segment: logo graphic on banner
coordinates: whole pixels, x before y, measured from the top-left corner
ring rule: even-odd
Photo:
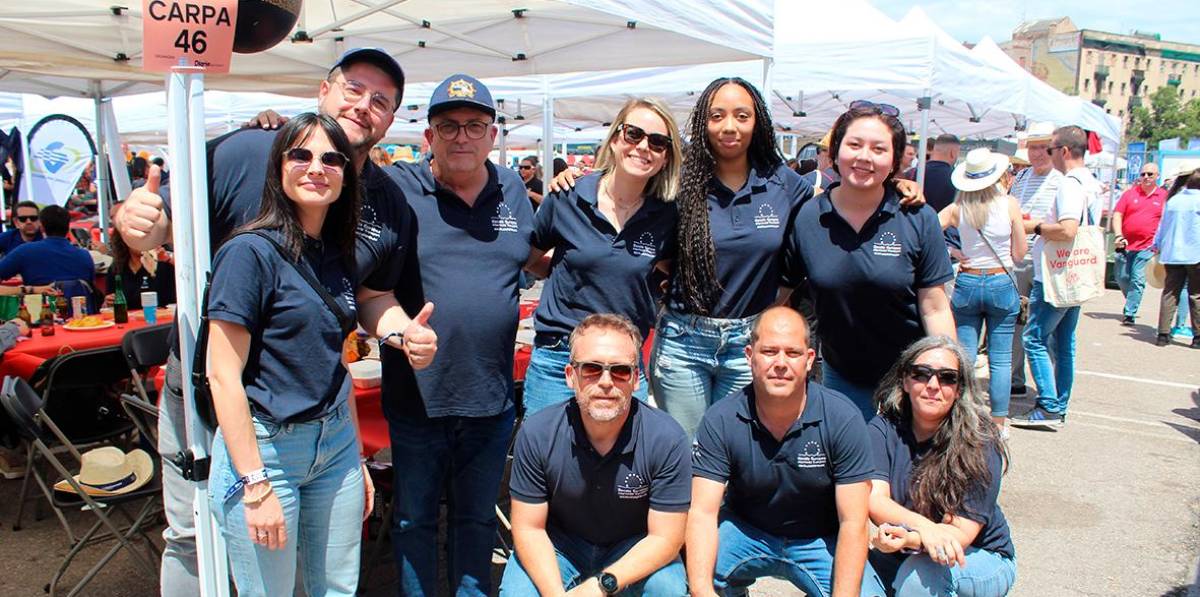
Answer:
[[[94,160],[95,146],[86,129],[75,119],[65,115],[52,115],[44,118],[33,127],[28,138],[28,149],[30,176],[30,184],[21,188],[20,200],[29,200],[44,205],[65,205],[86,166]]]
[[[228,73],[233,50],[238,8],[238,0],[142,0],[143,28],[143,70],[165,72],[176,66],[202,67],[206,73]]]

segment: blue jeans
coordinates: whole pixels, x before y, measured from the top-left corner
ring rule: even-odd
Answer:
[[[523,392],[524,416],[528,417],[539,410],[574,398],[575,394],[567,384],[565,376],[565,368],[570,360],[570,352],[565,340],[549,346],[534,346],[526,373]],[[648,385],[643,371],[640,371],[639,384],[633,395],[644,402],[648,401]],[[639,351],[639,369],[641,356]]]
[[[440,500],[444,488],[448,490],[447,557],[450,594],[460,596],[489,596],[491,587],[491,557],[497,524],[495,511],[516,409],[510,409],[499,415],[486,417],[389,418],[389,425],[394,471],[394,511],[391,536],[400,585],[400,594],[411,597],[440,594],[436,586],[438,577],[437,528]]]
[[[193,507],[195,496],[195,483],[183,478],[178,468],[165,462],[161,467],[164,512],[168,523],[163,532],[164,546],[160,570],[160,596],[165,597],[191,597],[200,593]],[[188,446],[185,421],[180,360],[173,354],[167,359],[163,390],[160,397],[160,416],[158,422],[158,453],[168,460]]]
[[[786,579],[810,597],[823,597],[831,595],[836,537],[804,539],[789,539],[775,536],[750,525],[727,511],[723,511],[718,529],[719,545],[714,572],[714,586],[720,594],[730,597],[739,597],[747,594],[747,587],[760,577],[774,577]],[[881,596],[885,594],[883,586],[870,563],[866,563],[860,593],[864,597]]]
[[[982,324],[986,321],[988,338],[989,391],[992,417],[1003,417],[1008,415],[1011,395],[1012,338],[1016,320],[1020,308],[1019,295],[1011,279],[1005,274],[995,275],[959,274],[951,303],[957,326],[957,336],[973,366],[977,354]]]
[[[680,313],[667,309],[663,313],[657,326],[650,367],[650,385],[656,403],[680,423],[690,437],[694,437],[701,418],[710,405],[751,383],[752,377],[745,351],[756,316],[742,319],[719,319]]]
[[[563,587],[568,590],[593,577],[625,555],[643,536],[637,536],[609,546],[595,545],[575,536],[552,529],[547,530],[554,548]],[[674,560],[645,578],[621,590],[620,595],[654,597],[681,597],[687,594],[688,589],[685,569],[678,555]],[[536,597],[540,594],[519,560],[519,555],[515,551],[506,564],[501,581],[499,597]]]
[[[889,587],[889,594],[898,597],[935,597],[950,596],[973,597],[1004,597],[1015,584],[1016,574],[1015,560],[994,552],[973,548],[967,548],[965,552],[967,567],[949,567],[936,563],[926,553],[904,556],[872,552],[871,562]]]
[[[1044,299],[1042,282],[1035,280],[1030,297],[1030,314],[1024,333],[1023,340],[1031,371],[1038,392],[1037,405],[1048,412],[1065,416],[1073,385],[1075,352],[1076,348],[1075,332],[1080,316],[1080,307],[1056,308]],[[1052,338],[1054,342],[1054,354],[1052,363],[1050,351],[1047,346]]]
[[[860,410],[865,420],[869,422],[877,413],[877,409],[874,399],[875,387],[862,386],[850,381],[830,365],[826,359],[821,362],[822,376],[821,384],[827,388],[834,390],[848,397]]]
[[[306,594],[352,596],[357,590],[365,496],[357,441],[348,403],[344,403],[336,410],[322,419],[301,423],[280,425],[254,417],[253,424],[259,450],[272,487],[282,506],[286,522],[287,538],[283,549],[273,550],[250,541],[240,489],[227,498],[227,490],[236,483],[238,475],[232,464],[220,428],[214,438],[209,497],[227,546],[231,569],[240,597],[291,595],[294,590],[298,556]]]
[[[1146,281],[1145,270],[1147,264],[1154,254],[1150,249],[1138,251],[1125,251],[1115,253],[1114,262],[1114,276],[1117,283],[1126,299],[1123,314],[1128,317],[1136,317],[1141,304]]]

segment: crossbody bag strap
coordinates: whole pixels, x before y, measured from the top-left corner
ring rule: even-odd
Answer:
[[[207,352],[210,320],[209,313],[209,296],[213,274],[211,270],[207,274],[201,302],[200,322],[197,336],[193,351],[192,376],[193,387],[201,387],[197,384],[203,383],[207,384]]]
[[[293,261],[282,246],[274,238],[259,230],[254,230],[249,232],[267,240],[272,244],[283,259],[294,267],[321,298],[339,322],[344,332],[348,333],[354,326],[354,320],[341,306],[315,276],[310,269],[297,262]]]
[[[977,233],[987,246],[989,250],[997,260],[1008,276],[1016,289],[1019,291],[1020,286],[1017,282],[1013,271],[1008,267],[1004,265],[1004,261],[998,254],[998,253],[988,238],[984,234],[981,229],[976,228]]]
[[[1094,225],[1091,218],[1090,211],[1090,203],[1089,198],[1085,192],[1083,211],[1080,221],[1080,225],[1085,225],[1084,222],[1089,226]],[[1077,177],[1073,175],[1067,176],[1080,184],[1081,190],[1084,185],[1082,181]]]

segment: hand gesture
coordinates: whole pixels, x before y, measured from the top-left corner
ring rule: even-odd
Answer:
[[[404,332],[404,342],[403,349],[413,369],[418,370],[425,368],[432,362],[437,350],[437,335],[427,323],[434,310],[434,304],[427,302],[422,309],[406,328]]]
[[[919,530],[922,547],[934,562],[950,567],[955,565],[966,566],[964,548],[950,531],[949,525],[945,524],[929,525]]]
[[[165,220],[164,202],[160,194],[161,174],[161,168],[156,165],[150,167],[145,185],[133,191],[123,204],[118,213],[119,225],[122,236],[130,240],[138,240],[151,236],[156,226]]]
[[[290,119],[281,115],[273,110],[268,109],[261,112],[249,120],[242,124],[242,128],[259,128],[267,130],[271,130],[279,128]]]
[[[927,203],[919,185],[914,181],[899,178],[893,179],[897,190],[900,195],[900,204],[905,207],[915,209],[922,207]]]
[[[872,543],[881,553],[893,553],[899,551],[904,548],[906,544],[908,531],[902,527],[885,523],[880,525],[876,533],[872,538]]]
[[[574,187],[575,176],[571,169],[568,168],[552,179],[548,186],[548,192],[555,192],[566,191]]]

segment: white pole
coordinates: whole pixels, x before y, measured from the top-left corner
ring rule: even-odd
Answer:
[[[763,59],[762,90],[763,99],[768,111],[771,111],[773,92],[773,59],[768,57]]]
[[[97,192],[97,204],[102,242],[108,243],[109,212],[111,201],[109,186],[109,165],[107,157],[107,138],[104,114],[104,100],[99,82],[92,80],[91,85],[94,105],[96,137],[95,181]]]
[[[542,120],[543,154],[543,178],[544,184],[548,185],[554,176],[553,168],[554,152],[553,131],[554,121],[553,108],[554,104],[547,79],[543,79],[543,116]]]
[[[508,167],[507,152],[507,138],[506,119],[503,115],[498,118],[499,130],[499,165],[503,167]]]
[[[1108,205],[1104,206],[1110,213],[1115,204],[1116,200],[1118,199],[1116,186],[1117,176],[1117,165],[1119,158],[1119,152],[1123,142],[1124,132],[1124,122],[1122,119],[1119,136],[1114,145],[1112,167],[1109,188]]]
[[[918,99],[918,108],[921,113],[921,127],[918,152],[917,182],[919,187],[923,192],[926,168],[926,154],[928,146],[928,138],[929,120],[931,104],[931,97],[928,95]]]
[[[183,394],[190,455],[197,462],[207,463],[212,437],[196,413],[191,373],[196,337],[199,329],[202,294],[210,265],[203,98],[203,76],[194,69],[179,67],[167,76],[168,120],[168,141],[170,148],[171,172],[170,183],[174,217],[172,221],[176,260],[177,308],[175,316],[179,331]],[[229,593],[229,578],[225,546],[209,506],[207,478],[195,480],[193,503],[201,596],[226,597]]]

